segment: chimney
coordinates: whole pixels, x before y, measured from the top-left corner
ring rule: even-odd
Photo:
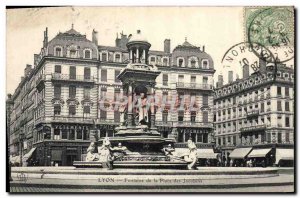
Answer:
[[[48,43],[48,27],[46,27],[46,30],[44,32],[44,36],[43,47],[46,47]]]
[[[243,68],[243,79],[245,79],[249,77],[249,65],[244,65]]]
[[[170,39],[165,39],[164,42],[164,52],[166,53],[170,53],[170,46],[171,42],[170,44]]]
[[[260,58],[259,61],[259,69],[260,73],[266,73],[266,68],[267,62],[262,58]]]
[[[25,69],[24,70],[24,76],[28,76],[30,73],[32,69],[32,65],[27,64]]]
[[[34,54],[34,67],[36,67],[38,63],[39,55],[40,54]]]
[[[218,79],[217,86],[218,88],[222,86],[223,86],[223,75],[218,75]]]
[[[232,83],[233,81],[233,71],[228,71],[228,83]]]
[[[98,45],[98,33],[99,32],[95,31],[95,29],[93,29],[92,34],[92,41],[97,47]]]
[[[202,48],[202,52],[205,52],[205,45],[203,45]]]
[[[117,35],[116,42],[116,46],[121,48],[123,49],[127,49],[126,45],[128,42],[130,37],[127,37],[127,35],[123,34],[123,32],[120,33],[121,37],[122,38],[118,38],[118,37]]]

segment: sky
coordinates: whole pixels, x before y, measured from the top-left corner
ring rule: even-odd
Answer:
[[[226,82],[227,78],[227,70],[233,70],[241,75],[241,69],[239,65],[233,68],[223,67],[221,60],[227,50],[234,45],[244,41],[244,32],[243,7],[137,7],[61,7],[59,8],[49,8],[13,9],[7,10],[6,49],[6,59],[7,93],[13,93],[20,81],[21,76],[23,75],[26,64],[33,64],[33,58],[35,53],[39,53],[42,46],[44,29],[48,26],[48,33],[49,41],[56,36],[58,32],[64,32],[71,29],[72,23],[74,24],[74,29],[87,36],[87,38],[91,40],[92,29],[97,30],[99,35],[98,40],[99,45],[105,45],[114,46],[115,42],[116,34],[122,32],[128,35],[134,33],[139,29],[146,37],[151,44],[151,50],[163,50],[163,42],[166,38],[171,39],[171,50],[184,42],[185,38],[192,44],[200,47],[205,45],[205,51],[212,56],[216,70],[215,77],[215,83],[218,74],[223,73]]]

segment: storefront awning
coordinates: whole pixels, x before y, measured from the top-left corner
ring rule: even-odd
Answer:
[[[276,151],[276,160],[275,164],[278,164],[280,160],[294,160],[294,151],[293,149],[289,149],[277,148]]]
[[[267,148],[269,149],[256,149],[252,150],[252,151],[248,156],[248,158],[259,157],[265,157],[271,150],[271,148]]]
[[[173,155],[176,156],[180,157],[185,156],[190,154],[190,150],[187,148],[175,148],[175,151]]]
[[[252,147],[248,148],[237,148],[232,151],[229,156],[230,158],[235,159],[242,159],[246,157],[248,155],[252,149]]]
[[[197,149],[197,157],[201,159],[217,159],[217,153],[214,153],[213,149]]]
[[[22,160],[25,161],[27,161],[30,157],[31,159],[31,157],[36,149],[35,147],[33,148],[29,151],[29,152],[24,155]]]

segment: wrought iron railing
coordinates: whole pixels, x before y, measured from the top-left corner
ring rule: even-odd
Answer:
[[[90,82],[94,82],[95,78],[93,76],[81,75],[74,75],[64,74],[56,73],[52,73],[52,80],[56,80],[73,81],[77,81]]]
[[[213,128],[213,124],[211,123],[198,122],[188,121],[156,121],[155,124],[156,126],[160,126],[177,127],[202,127]]]
[[[179,88],[195,89],[199,89],[212,90],[213,86],[209,84],[203,84],[193,83],[189,83],[177,82],[176,87]]]

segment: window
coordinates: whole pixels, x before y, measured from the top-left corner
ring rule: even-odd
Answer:
[[[69,53],[70,53],[70,57],[73,58],[77,58],[77,51],[75,49],[71,49]]]
[[[119,101],[121,97],[120,96],[120,89],[119,88],[115,88],[114,95],[114,101]]]
[[[184,120],[184,111],[178,111],[178,121],[181,122]]]
[[[259,111],[264,112],[264,103],[261,103],[261,110]]]
[[[89,59],[91,59],[91,51],[88,49],[87,48],[84,52],[84,58]]]
[[[285,97],[289,97],[289,87],[285,87]]]
[[[194,85],[196,84],[196,76],[191,76],[191,84]]]
[[[199,133],[198,135],[197,133],[197,142],[203,142],[203,135]]]
[[[69,98],[74,99],[76,96],[76,86],[72,85],[70,85],[69,88]]]
[[[69,140],[75,140],[75,130],[74,129],[70,129],[69,134]]]
[[[122,82],[116,77],[120,74],[120,70],[115,70],[115,82]]]
[[[184,59],[183,58],[179,58],[178,61],[178,66],[180,67],[184,67]]]
[[[60,138],[60,129],[54,129],[54,140],[59,140]]]
[[[281,96],[282,95],[281,91],[281,87],[277,87],[277,96]]]
[[[74,66],[70,66],[69,72],[70,74],[70,79],[76,79],[76,67]]]
[[[63,129],[62,132],[62,139],[67,139],[68,137],[68,130],[67,129]]]
[[[203,106],[207,106],[208,104],[208,95],[204,94],[203,97]]]
[[[60,115],[61,111],[61,106],[59,105],[55,105],[54,108],[54,115]]]
[[[60,47],[56,47],[55,50],[55,56],[57,56],[61,57],[62,55],[62,48]]]
[[[163,74],[163,84],[164,86],[168,86],[168,74]]]
[[[208,123],[208,113],[209,112],[205,111],[203,113],[203,121],[204,123]]]
[[[61,85],[54,85],[54,98],[59,98],[60,100],[61,96]]]
[[[287,143],[290,142],[290,133],[288,132],[286,132],[285,136],[285,140]]]
[[[106,120],[107,118],[107,112],[101,108],[100,111],[100,119],[102,120]]]
[[[196,113],[197,112],[193,111],[191,113],[191,121],[193,124],[196,120]]]
[[[208,77],[203,77],[203,84],[208,84]]]
[[[84,106],[83,111],[84,109],[84,114],[90,114],[90,106]]]
[[[286,127],[290,127],[290,121],[289,117],[286,117],[285,120],[285,125]]]
[[[90,87],[84,87],[84,99],[90,99]]]
[[[204,69],[208,69],[209,68],[208,61],[209,60],[202,60],[202,68]]]
[[[91,69],[87,67],[85,67],[84,70],[84,78],[85,80],[89,80],[91,77]]]
[[[277,139],[278,143],[282,143],[282,134],[283,133],[279,132],[277,134]]]
[[[107,70],[106,69],[102,69],[101,72],[101,81],[103,82],[107,82]]]
[[[105,62],[107,61],[107,53],[106,52],[102,52],[101,55],[102,60],[101,58],[101,60]]]
[[[115,110],[114,113],[114,122],[119,123],[120,121],[120,114],[119,110]]]
[[[89,131],[85,129],[83,131],[83,139],[85,140],[89,140]]]
[[[192,59],[190,63],[191,67],[194,68],[195,68],[196,64],[196,63],[195,59]]]
[[[271,133],[266,133],[266,139],[267,143],[271,143]]]
[[[236,104],[236,97],[233,97],[233,104]]]
[[[155,63],[156,59],[156,57],[151,57],[150,59],[150,63]]]
[[[55,65],[55,73],[61,73],[61,65]]]
[[[115,54],[115,62],[121,62],[121,55],[119,54]]]
[[[290,111],[289,106],[289,102],[287,100],[285,103],[285,111]]]
[[[76,139],[82,139],[82,131],[81,130],[77,130],[76,133]]]
[[[76,115],[76,106],[74,105],[70,105],[69,108],[69,115]]]
[[[179,83],[183,83],[184,81],[184,75],[179,75],[178,80]]]
[[[277,111],[282,111],[281,101],[277,101]]]
[[[167,66],[168,64],[168,58],[163,58],[163,66]]]

